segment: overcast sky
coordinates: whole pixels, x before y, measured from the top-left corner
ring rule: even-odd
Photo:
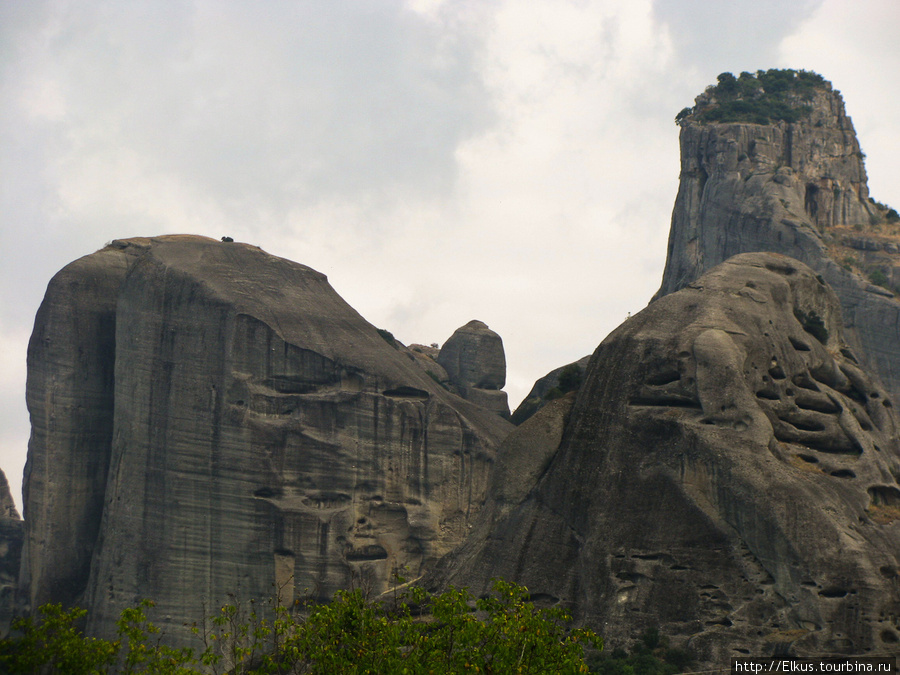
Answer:
[[[588,354],[621,320],[643,308],[660,284],[678,175],[678,130],[673,117],[721,73],[781,67],[816,70],[841,90],[867,157],[870,192],[878,201],[900,206],[900,3],[895,0],[333,0],[285,2],[260,0],[0,0],[0,459],[18,503],[29,430],[25,399],[25,354],[34,316],[50,278],[64,265],[116,238],[174,233],[229,236],[325,272],[334,288],[372,324],[390,330],[403,342],[441,343],[468,320],[479,318],[502,336],[507,351],[509,399],[514,407],[545,372]]]

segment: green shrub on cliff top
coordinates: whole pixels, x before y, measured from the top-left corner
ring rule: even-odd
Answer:
[[[755,74],[743,71],[738,78],[730,73],[723,73],[718,76],[716,85],[707,88],[705,100],[701,100],[696,107],[683,109],[676,117],[676,124],[689,119],[698,122],[746,122],[758,124],[771,124],[779,121],[796,122],[809,115],[811,109],[807,102],[812,100],[815,91],[830,86],[821,75],[810,71],[786,69],[771,69],[766,71],[760,70]]]

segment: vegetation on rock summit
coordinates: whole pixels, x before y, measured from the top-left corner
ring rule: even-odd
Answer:
[[[718,84],[711,86],[698,98],[694,107],[686,107],[676,116],[675,121],[680,124],[688,120],[702,123],[713,122],[746,122],[756,124],[770,124],[781,121],[792,123],[804,118],[811,112],[810,102],[816,90],[830,90],[830,84],[820,75],[811,71],[787,69],[758,70],[755,75],[744,71],[737,77],[730,73],[723,73],[718,76]]]

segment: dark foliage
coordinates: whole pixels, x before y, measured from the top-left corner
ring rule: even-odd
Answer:
[[[390,345],[395,349],[399,349],[399,348],[393,335],[390,331],[383,329],[377,329],[379,334],[386,343]]]
[[[676,117],[676,123],[681,123],[688,119],[699,122],[746,122],[758,124],[770,124],[781,121],[794,123],[809,115],[811,109],[809,104],[816,90],[829,87],[823,77],[811,71],[785,69],[758,70],[755,75],[744,71],[737,77],[730,73],[723,73],[718,76],[718,84],[707,89],[708,101],[701,102],[693,108],[684,108]]]
[[[629,653],[619,647],[609,652],[596,653],[589,661],[590,672],[605,675],[673,675],[687,671],[696,659],[689,650],[670,648],[668,638],[660,634],[658,628],[650,627],[642,634]]]

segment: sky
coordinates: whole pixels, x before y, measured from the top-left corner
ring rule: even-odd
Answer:
[[[0,0],[0,460],[18,504],[29,433],[25,396],[27,342],[48,281],[66,264],[119,238],[176,233],[228,236],[315,268],[366,319],[406,343],[441,343],[472,318],[486,322],[505,341],[509,401],[514,407],[543,374],[592,352],[612,329],[645,306],[660,284],[679,166],[677,114],[722,73],[786,67],[818,71],[840,89],[866,155],[870,194],[883,203],[900,206],[900,39],[900,3],[890,0],[400,0]]]

